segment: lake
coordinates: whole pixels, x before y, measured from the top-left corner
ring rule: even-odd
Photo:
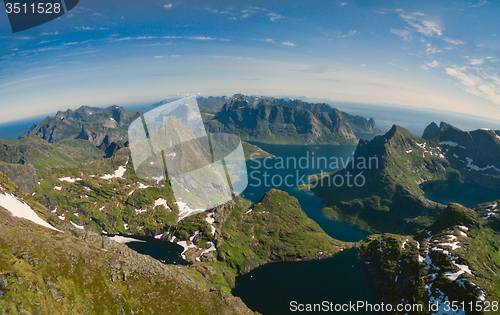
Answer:
[[[131,241],[125,243],[128,247],[142,254],[150,256],[164,263],[169,264],[189,265],[189,263],[181,258],[180,254],[182,253],[183,249],[182,247],[176,244],[159,240],[152,237],[142,236],[120,235]],[[132,239],[138,240],[134,242]],[[111,234],[106,236],[112,236]]]
[[[236,286],[232,291],[233,295],[241,297],[248,307],[263,314],[271,314],[276,315],[293,313],[290,309],[290,301],[296,301],[303,304],[321,303],[325,301],[332,302],[336,304],[342,304],[359,301],[366,301],[370,303],[381,302],[382,298],[376,290],[373,279],[364,265],[359,259],[355,249],[349,249],[339,253],[331,258],[306,262],[282,263],[274,263],[259,267],[248,274],[237,278]],[[367,312],[363,314],[377,314]]]
[[[432,201],[446,205],[451,202],[458,203],[464,206],[469,207],[482,203],[495,201],[500,199],[500,192],[472,184],[462,183],[455,181],[445,180],[447,181],[433,181],[421,184],[420,187],[424,192],[423,196]]]

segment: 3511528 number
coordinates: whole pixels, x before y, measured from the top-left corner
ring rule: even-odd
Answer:
[[[26,14],[27,13],[31,13],[36,14],[34,13],[45,14],[53,14],[51,13],[59,14],[61,11],[61,3],[38,3],[36,6],[34,3],[30,4],[22,3],[5,3],[7,14],[15,13],[14,14],[22,13]]]

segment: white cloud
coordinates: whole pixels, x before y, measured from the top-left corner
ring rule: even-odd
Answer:
[[[111,40],[111,42],[127,41],[132,40],[140,40],[149,39],[153,39],[157,38],[153,36],[148,36],[130,37],[131,36],[127,37],[119,38]]]
[[[164,56],[155,56],[155,58],[162,58]]]
[[[427,63],[427,66],[431,67],[435,68],[433,67],[437,67],[441,64],[437,61],[435,60],[430,63]]]
[[[216,38],[209,37],[203,36],[192,36],[194,37],[189,37],[189,39],[198,40],[216,40]]]
[[[349,37],[359,33],[358,31],[354,30],[350,30],[348,33],[343,35],[339,35],[339,37],[343,38],[344,37]]]
[[[408,35],[410,35],[410,31],[408,30],[404,30],[392,29],[391,27],[390,32],[392,33],[399,36],[403,37],[403,39],[409,41],[411,37]]]
[[[476,58],[474,59],[470,59],[470,64],[473,65],[479,65],[484,63],[484,58]]]
[[[437,36],[441,36],[444,29],[438,24],[432,21],[428,20],[424,20],[417,16],[408,14],[400,14],[400,17],[404,20],[418,32],[426,36],[432,37]]]
[[[274,40],[270,38],[267,38],[263,39],[255,39],[253,40],[259,41],[271,43],[274,43]]]
[[[163,6],[165,9],[171,9],[173,5],[171,4],[173,3],[170,3]]]
[[[450,68],[446,68],[446,73],[449,75],[454,77],[459,80],[462,85],[464,86],[465,90],[473,94],[490,100],[496,104],[500,106],[500,78],[495,75],[486,75],[482,78],[476,75],[469,73],[467,67],[459,67],[455,65]]]
[[[108,28],[102,28],[104,27],[98,28],[93,28],[85,26],[81,26],[83,27],[75,27],[75,29],[80,30],[108,30]],[[57,31],[56,33],[58,33]]]
[[[425,16],[425,14],[421,12],[414,12],[411,14],[421,16]]]
[[[347,5],[347,3],[345,2],[343,2],[338,5],[343,6]]]
[[[57,35],[60,33],[57,31],[55,32],[44,32],[40,35],[46,36],[44,35]]]
[[[273,12],[272,12],[268,13],[268,14],[270,21],[274,21],[278,19],[284,18],[284,16],[278,14]]]
[[[456,45],[461,45],[465,44],[464,42],[460,40],[456,40],[451,38],[443,38],[444,41],[451,44]]]
[[[360,64],[360,66],[364,67],[368,66],[365,64]]]
[[[273,22],[279,19],[285,18],[284,16],[275,12],[273,12],[265,8],[252,6],[246,6],[245,9],[239,10],[238,11],[231,7],[223,11],[216,10],[209,7],[205,7],[204,9],[209,11],[215,14],[223,14],[231,16],[229,20],[245,19],[250,18],[255,15],[260,16],[265,16],[269,18],[269,21]]]
[[[431,47],[433,46],[429,43],[427,43],[426,48],[426,53],[429,54],[434,54],[442,52],[442,50],[434,47]]]
[[[281,43],[282,45],[291,46],[295,46],[297,45],[292,42],[288,41],[287,42],[283,42]]]

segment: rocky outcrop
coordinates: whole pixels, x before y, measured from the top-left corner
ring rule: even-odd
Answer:
[[[30,164],[27,165],[11,164],[3,162],[0,162],[0,172],[5,174],[11,180],[23,191],[27,193],[32,193],[38,185],[38,178],[37,173],[34,167]]]

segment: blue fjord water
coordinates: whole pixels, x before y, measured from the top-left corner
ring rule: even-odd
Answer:
[[[500,192],[482,187],[474,184],[462,183],[455,181],[446,180],[444,181],[434,181],[425,183],[421,185],[421,188],[424,192],[424,197],[432,201],[446,205],[451,202],[458,203],[464,206],[471,207],[478,204],[495,201],[500,199]]]
[[[331,258],[318,261],[277,263],[265,265],[257,268],[248,274],[237,278],[233,294],[240,297],[250,308],[263,314],[291,314],[290,301],[296,301],[300,303],[321,303],[325,301],[341,304],[359,301],[370,303],[381,302],[381,295],[376,291],[373,279],[362,262],[358,258],[355,250],[346,250]],[[341,221],[328,219],[320,212],[324,205],[319,198],[308,191],[295,189],[297,180],[306,179],[309,175],[336,170],[331,163],[318,162],[317,157],[327,157],[328,161],[335,157],[340,161],[346,161],[353,156],[355,146],[314,145],[310,146],[296,145],[275,145],[252,142],[274,156],[264,163],[263,159],[247,161],[247,169],[249,180],[248,186],[243,193],[243,197],[257,203],[266,192],[273,188],[282,190],[297,198],[304,212],[321,226],[326,233],[332,237],[344,241],[357,242],[371,233],[345,224]],[[289,185],[279,179],[292,174],[288,182],[295,185]],[[292,160],[297,160],[294,168]],[[284,167],[279,163],[284,160]],[[298,163],[302,157],[302,164]],[[263,180],[267,176],[267,183]],[[365,314],[377,314],[368,312]]]

